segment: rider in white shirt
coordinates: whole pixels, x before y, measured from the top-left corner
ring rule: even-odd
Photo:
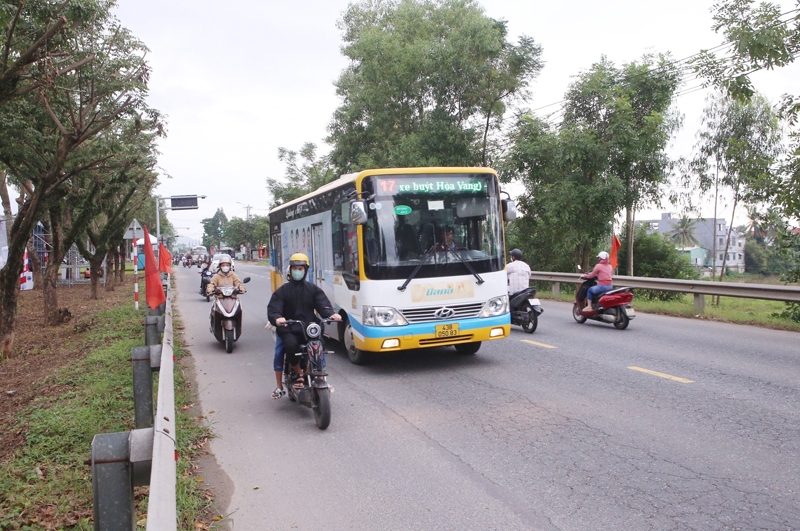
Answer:
[[[522,261],[522,252],[518,249],[513,249],[510,253],[512,261],[506,265],[506,269],[508,280],[508,291],[509,295],[517,293],[529,287],[531,270],[527,263]]]

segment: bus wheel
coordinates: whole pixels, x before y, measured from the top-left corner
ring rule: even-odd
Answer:
[[[472,355],[478,352],[481,346],[481,342],[475,342],[471,343],[466,343],[453,345],[459,354],[468,355]]]
[[[343,334],[344,344],[348,357],[353,364],[362,365],[366,363],[368,355],[367,352],[358,349],[355,345],[352,328],[348,320]]]

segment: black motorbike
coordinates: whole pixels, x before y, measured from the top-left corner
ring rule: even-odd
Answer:
[[[210,302],[210,294],[207,293],[207,287],[213,275],[209,267],[200,271],[201,279],[200,292],[201,296],[205,296],[206,302]]]
[[[535,287],[530,287],[510,296],[511,320],[511,324],[521,326],[526,333],[533,333],[536,329],[538,325],[538,316],[544,311],[538,298],[535,297],[537,291]]]
[[[302,328],[304,340],[299,353],[292,355],[284,354],[284,362],[283,383],[290,400],[313,409],[316,426],[323,431],[329,426],[331,419],[330,393],[334,389],[328,384],[325,358],[326,354],[321,326],[315,322],[307,323],[297,320],[286,320],[287,325]],[[303,388],[295,388],[298,376],[291,367],[298,364],[303,372]],[[322,320],[327,323],[333,320]]]

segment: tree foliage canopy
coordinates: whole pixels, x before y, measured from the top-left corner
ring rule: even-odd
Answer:
[[[663,151],[677,122],[667,113],[677,84],[677,73],[663,59],[648,56],[640,63],[632,63],[619,68],[604,59],[579,76],[567,91],[563,122],[557,127],[530,115],[522,115],[510,134],[511,146],[502,166],[506,179],[519,178],[527,190],[518,201],[525,220],[519,226],[527,225],[535,240],[542,239],[542,244],[560,241],[559,248],[572,254],[573,264],[588,266],[596,248],[609,240],[613,220],[618,213],[657,198],[662,184],[666,181],[669,162]]]
[[[285,174],[283,180],[267,177],[267,189],[273,197],[269,208],[273,208],[309,193],[330,182],[337,178],[330,161],[330,156],[317,156],[317,146],[307,141],[298,152],[279,147],[278,160],[285,164]]]
[[[522,36],[516,46],[508,42],[506,23],[489,18],[475,0],[366,0],[349,6],[340,23],[344,36],[343,54],[352,62],[335,83],[343,104],[335,111],[328,140],[333,145],[332,162],[341,173],[376,167],[430,166],[467,166],[487,163],[488,133],[499,124],[507,104],[515,98],[525,98],[528,84],[543,66],[539,58],[542,49],[530,38]]]
[[[215,213],[211,218],[206,218],[201,221],[204,228],[204,233],[202,239],[203,245],[209,248],[213,245],[218,247],[224,243],[232,243],[227,241],[226,234],[228,219],[222,208],[218,208]]]

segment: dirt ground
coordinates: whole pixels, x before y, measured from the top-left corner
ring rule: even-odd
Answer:
[[[29,405],[34,398],[44,396],[58,396],[64,391],[44,379],[74,359],[85,355],[81,348],[81,334],[91,328],[96,313],[122,304],[126,301],[133,305],[133,280],[131,276],[126,279],[126,284],[118,285],[113,293],[100,289],[100,300],[89,300],[90,288],[89,284],[58,288],[58,306],[67,308],[72,316],[69,321],[55,327],[45,327],[42,292],[38,290],[20,292],[18,311],[18,320],[13,351],[10,357],[0,360],[0,460],[5,459],[24,443],[25,437],[24,429],[16,428],[17,418],[20,411]]]

